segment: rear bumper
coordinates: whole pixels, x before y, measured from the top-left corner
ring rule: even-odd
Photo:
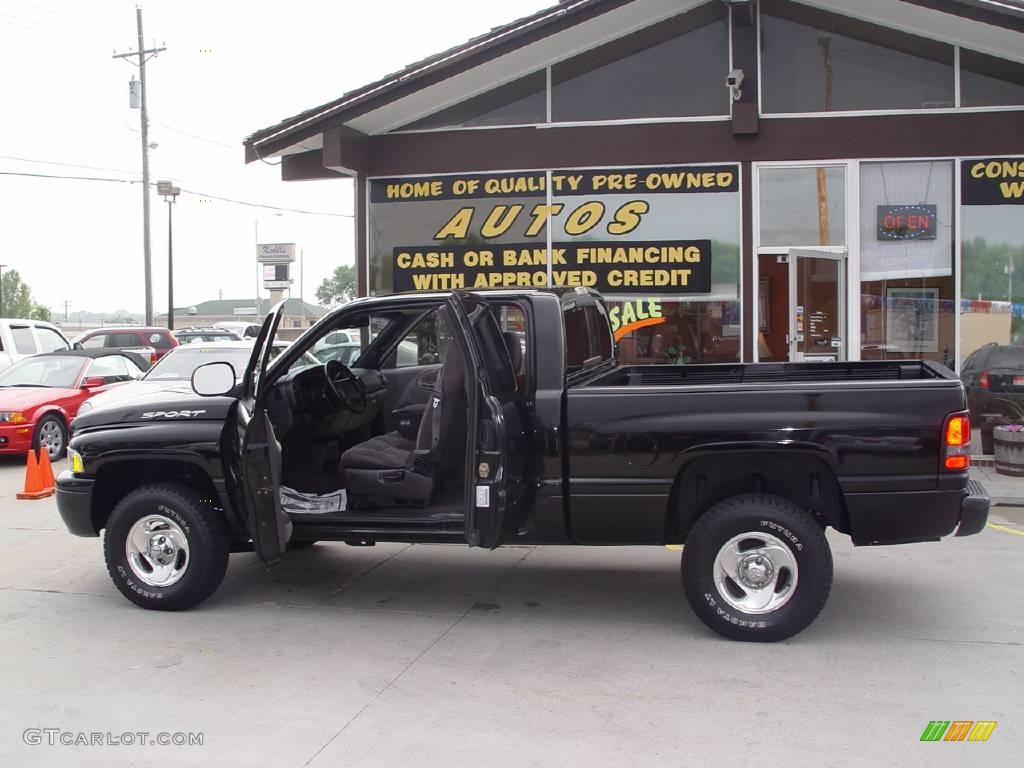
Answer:
[[[966,489],[883,493],[847,493],[845,497],[850,523],[850,535],[855,545],[895,544],[937,540],[954,533],[958,536],[972,535],[981,531],[986,525],[991,500],[983,486],[975,481],[969,481]]]
[[[970,480],[961,504],[960,522],[955,535],[959,537],[977,534],[986,526],[990,505],[990,498],[987,492],[980,482]]]
[[[93,479],[77,477],[69,470],[64,470],[56,480],[56,498],[59,513],[69,532],[77,536],[90,537],[98,537],[98,532],[94,526],[91,512],[92,494],[95,483]]]

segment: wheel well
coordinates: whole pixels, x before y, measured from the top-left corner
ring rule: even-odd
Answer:
[[[765,493],[785,498],[808,510],[823,527],[827,525],[845,533],[849,532],[848,517],[842,493],[832,468],[822,458],[804,453],[768,452],[733,452],[710,454],[694,458],[680,471],[671,493],[667,518],[666,541],[685,539],[686,534],[701,515],[715,504],[727,498],[746,493]]]
[[[203,500],[209,499],[212,506],[221,509],[221,500],[211,479],[202,469],[187,461],[167,460],[126,460],[105,465],[98,470],[92,496],[91,515],[94,529],[98,531],[105,527],[108,518],[119,501],[136,488],[160,482],[172,482],[194,489]]]

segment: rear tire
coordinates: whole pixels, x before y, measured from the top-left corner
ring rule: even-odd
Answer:
[[[830,592],[833,574],[831,552],[822,527],[807,512],[788,500],[767,494],[747,494],[720,501],[701,516],[688,534],[682,558],[682,575],[685,593],[694,612],[708,627],[731,639],[759,642],[772,642],[792,637],[808,626],[822,610]]]
[[[190,608],[204,601],[217,589],[224,577],[228,563],[229,545],[225,523],[219,514],[204,508],[197,493],[189,487],[173,484],[155,484],[136,489],[122,499],[111,513],[105,530],[104,553],[108,571],[116,587],[130,601],[143,608],[172,611]]]

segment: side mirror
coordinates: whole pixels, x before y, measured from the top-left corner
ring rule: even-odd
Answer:
[[[83,343],[79,342],[75,342],[72,348],[75,350],[80,350],[84,349]]]
[[[221,361],[206,364],[196,368],[191,377],[191,385],[196,394],[203,396],[218,396],[227,394],[234,388],[236,380],[234,368],[230,363]]]
[[[107,384],[103,376],[89,376],[84,379],[81,386],[85,389],[91,389],[101,387]]]

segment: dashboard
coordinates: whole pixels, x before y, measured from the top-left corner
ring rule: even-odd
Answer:
[[[268,399],[267,408],[278,439],[283,445],[300,439],[307,443],[330,440],[371,423],[379,413],[387,391],[387,380],[380,371],[367,369],[347,369],[334,361],[326,364],[306,366],[290,371],[275,383]],[[358,391],[362,399],[354,395]]]

